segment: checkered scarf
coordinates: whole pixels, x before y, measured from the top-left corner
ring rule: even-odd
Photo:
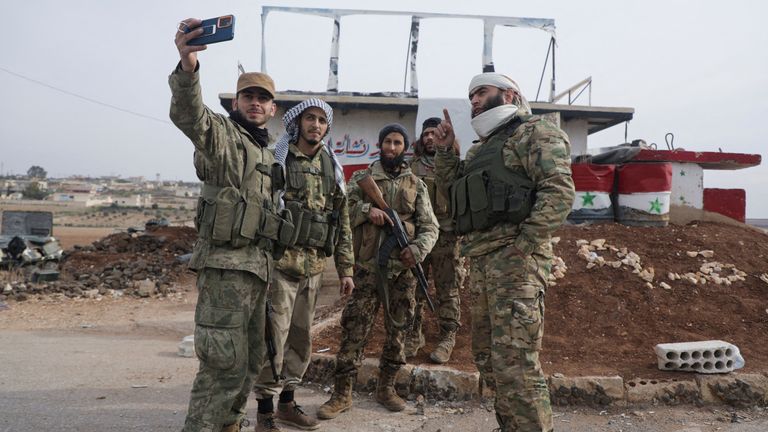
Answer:
[[[328,128],[323,138],[330,132],[333,120],[333,109],[325,102],[316,98],[310,98],[296,105],[287,111],[283,117],[283,122],[286,132],[279,140],[276,145],[275,152],[275,159],[284,169],[290,143],[296,143],[299,135],[299,123],[296,121],[305,110],[311,107],[316,107],[321,109],[325,112],[328,123]],[[326,151],[331,158],[334,168],[334,174],[336,182],[343,194],[346,193],[345,188],[345,180],[342,166],[334,152],[332,147],[332,143],[323,143],[321,151]]]

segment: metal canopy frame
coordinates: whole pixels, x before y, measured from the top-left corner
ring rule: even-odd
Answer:
[[[415,97],[418,93],[418,79],[416,69],[416,59],[419,36],[419,28],[421,19],[440,18],[481,19],[484,24],[484,41],[483,45],[482,68],[483,72],[491,72],[495,71],[492,55],[494,30],[496,26],[539,29],[551,34],[552,72],[552,79],[550,89],[550,100],[554,99],[555,93],[555,68],[554,64],[555,56],[554,48],[556,39],[554,19],[453,14],[404,11],[381,11],[346,9],[332,9],[268,6],[262,6],[261,71],[267,73],[265,34],[266,22],[269,13],[276,12],[293,13],[326,17],[334,20],[331,43],[327,89],[328,93],[338,93],[338,64],[341,18],[345,16],[360,15],[411,16],[411,22],[409,46],[410,95]],[[408,71],[406,69],[406,80]]]

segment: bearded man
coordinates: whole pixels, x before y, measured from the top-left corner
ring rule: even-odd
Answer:
[[[349,208],[356,264],[354,278],[356,289],[343,310],[341,322],[342,340],[336,360],[334,389],[330,399],[318,409],[317,416],[322,419],[334,418],[352,406],[352,390],[380,305],[384,310],[384,322],[386,337],[379,363],[379,378],[374,398],[390,411],[402,411],[406,404],[394,389],[395,375],[405,363],[403,348],[404,329],[412,320],[415,303],[416,279],[409,269],[420,263],[433,247],[438,235],[438,225],[432,210],[426,185],[412,173],[404,159],[409,143],[407,133],[400,124],[390,124],[380,130],[378,140],[381,158],[365,169],[354,173],[349,183]],[[384,200],[399,216],[410,240],[409,247],[402,249],[395,247],[389,256],[386,269],[382,269],[376,261],[379,248],[391,222],[384,210],[376,207],[372,199],[365,194],[356,182],[366,176],[371,176],[382,193]]]
[[[451,183],[452,200],[456,205],[454,220],[456,231],[464,235],[460,252],[471,259],[470,280],[473,303],[471,310],[473,356],[484,384],[494,390],[496,415],[501,431],[552,431],[553,427],[549,390],[539,362],[544,320],[544,299],[553,256],[550,235],[566,220],[575,195],[570,166],[570,147],[567,135],[556,125],[541,116],[532,116],[528,103],[513,80],[499,73],[483,73],[472,78],[468,90],[472,111],[472,126],[480,140],[468,150],[465,161],[460,161],[452,150],[455,135],[447,109],[437,132],[436,176],[441,182]]]
[[[436,293],[438,322],[440,334],[436,348],[430,353],[429,358],[433,363],[443,364],[449,361],[455,344],[455,337],[460,324],[460,287],[462,283],[464,271],[464,261],[459,255],[458,238],[454,231],[447,184],[441,184],[436,180],[434,159],[436,151],[435,135],[441,122],[441,118],[433,117],[423,121],[421,136],[415,143],[415,155],[409,164],[412,172],[426,184],[432,207],[439,224],[439,237],[433,249],[424,261],[424,270],[433,281]],[[412,327],[407,332],[405,344],[405,354],[407,358],[416,356],[418,352],[426,343],[422,327],[423,315],[427,298],[419,291],[417,295],[417,303]]]
[[[285,168],[286,180],[282,199],[296,226],[296,237],[294,246],[287,248],[282,258],[276,263],[269,294],[274,311],[271,321],[276,352],[273,359],[276,374],[282,375],[282,382],[275,381],[271,366],[266,362],[254,386],[258,401],[257,424],[254,432],[276,431],[280,430],[275,421],[306,430],[313,430],[319,427],[316,419],[307,415],[294,400],[295,389],[300,383],[311,358],[312,348],[310,331],[314,316],[317,297],[327,257],[334,257],[342,295],[349,295],[355,286],[352,279],[354,260],[343,172],[331,148],[322,141],[330,131],[333,120],[333,109],[321,99],[311,98],[300,103],[286,112],[282,119],[286,132],[277,143],[275,150],[275,160]],[[279,401],[275,412],[273,397],[279,393]]]
[[[198,301],[196,306],[194,340],[199,366],[192,388],[183,432],[238,432],[245,415],[245,406],[255,377],[261,369],[265,356],[264,324],[267,287],[273,268],[273,260],[287,244],[282,239],[291,238],[293,225],[278,213],[278,201],[282,180],[282,173],[268,148],[269,136],[265,126],[275,113],[275,84],[268,75],[260,73],[243,73],[239,77],[229,117],[213,112],[202,103],[197,52],[207,47],[187,44],[192,39],[202,35],[201,19],[189,19],[180,22],[174,39],[181,60],[168,79],[172,93],[170,118],[194,145],[194,163],[198,177],[203,183],[195,221],[198,236],[189,265],[197,274]],[[247,224],[256,214],[263,224]]]

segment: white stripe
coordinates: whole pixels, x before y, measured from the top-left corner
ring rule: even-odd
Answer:
[[[618,205],[628,207],[643,211],[650,214],[665,214],[669,213],[670,201],[671,192],[651,192],[649,193],[619,194],[618,199]]]
[[[610,194],[605,192],[588,191],[584,192],[577,192],[571,210],[576,211],[584,209],[597,210],[608,209],[611,205]]]

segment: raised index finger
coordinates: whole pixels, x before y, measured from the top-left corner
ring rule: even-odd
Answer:
[[[447,123],[452,125],[452,121],[449,113],[447,109],[445,108],[443,108],[443,112],[444,118]]]

